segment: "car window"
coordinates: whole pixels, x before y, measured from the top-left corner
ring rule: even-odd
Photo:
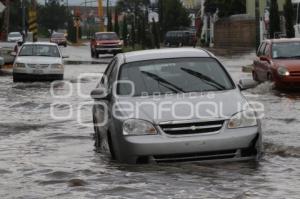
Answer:
[[[257,56],[263,56],[265,47],[266,45],[266,43],[262,43],[257,53]]]
[[[102,78],[101,79],[101,84],[106,85],[108,82],[109,84],[109,79],[111,75],[113,69],[116,64],[117,60],[116,62],[117,59],[116,58],[112,60],[106,69]]]
[[[65,37],[64,33],[54,33],[53,35],[52,33],[52,38],[65,38]]]
[[[163,59],[128,63],[121,66],[120,71],[119,80],[131,81],[135,88],[135,96],[173,93],[183,93],[198,92],[213,91],[234,89],[234,85],[224,68],[219,63],[219,62],[212,58],[177,58],[175,59]],[[118,95],[127,95],[132,92],[131,85],[123,83],[125,84],[118,84]]]
[[[118,37],[116,33],[102,33],[100,34],[96,34],[95,36],[97,40],[118,40]]]
[[[60,57],[60,53],[58,48],[56,47],[58,46],[50,45],[24,45],[21,49],[19,55],[17,56],[37,56],[54,57]]]
[[[15,32],[17,33],[9,33],[9,35],[7,36],[12,37],[21,37],[22,36],[21,33]]]
[[[275,59],[294,58],[300,59],[300,42],[298,41],[295,41],[291,42],[286,42],[274,43],[272,47],[272,57]]]
[[[268,56],[270,56],[270,51],[271,45],[270,44],[266,44],[263,55],[266,56],[270,57]]]

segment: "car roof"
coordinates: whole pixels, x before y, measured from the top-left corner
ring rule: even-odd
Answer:
[[[207,51],[203,49],[189,48],[179,48],[175,49],[164,49],[146,50],[123,53],[124,62],[127,63],[139,61],[153,60],[160,59],[176,58],[199,57],[205,58],[206,57],[213,57],[214,55]]]
[[[264,42],[273,43],[278,43],[293,42],[300,42],[300,38],[281,38],[279,39],[270,39],[264,40]]]
[[[97,32],[94,34],[116,34],[116,32]]]
[[[57,46],[57,44],[56,43],[44,42],[26,42],[22,45],[46,45]]]

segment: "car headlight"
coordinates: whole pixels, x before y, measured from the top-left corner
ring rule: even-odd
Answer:
[[[248,127],[256,126],[258,125],[256,115],[254,110],[249,109],[238,113],[231,117],[231,118],[228,123],[228,128],[230,129],[234,129]]]
[[[23,63],[15,63],[13,67],[18,68],[25,68],[27,66]]]
[[[63,65],[61,64],[53,64],[52,63],[51,68],[56,69],[63,69]]]
[[[289,76],[290,74],[287,68],[282,66],[280,67],[279,67],[277,71],[280,76]]]
[[[150,122],[144,120],[132,119],[128,119],[130,120],[126,120],[123,124],[123,135],[155,135],[157,134],[157,130],[155,128]]]

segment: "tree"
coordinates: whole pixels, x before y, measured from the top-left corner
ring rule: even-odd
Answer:
[[[122,27],[122,38],[124,42],[124,44],[126,47],[128,43],[127,39],[128,31],[127,24],[128,26],[127,22],[127,18],[128,17],[124,16]]]
[[[38,25],[48,30],[54,31],[60,28],[65,28],[65,24],[68,20],[68,13],[65,6],[64,5],[60,5],[58,1],[50,1],[43,6],[41,6],[38,10]]]
[[[271,0],[270,11],[270,27],[269,29],[270,37],[273,38],[275,37],[275,33],[282,31],[280,29],[280,20],[278,6],[277,0]]]
[[[288,38],[292,38],[295,37],[295,31],[293,26],[294,15],[293,5],[291,1],[292,0],[286,0],[284,7],[284,13],[286,24],[285,22],[286,30],[286,34]]]
[[[110,9],[108,7],[107,12],[108,12],[107,15],[107,21],[108,19],[107,24],[107,31],[110,32],[113,30],[112,17]]]
[[[118,11],[119,10],[115,9],[114,18],[114,32],[116,32],[119,36],[119,23],[118,16],[119,18],[118,14]]]
[[[168,31],[171,30],[175,30],[184,27],[189,27],[191,22],[191,20],[187,11],[183,6],[180,0],[159,0],[159,14],[163,14],[160,18],[160,28],[163,33],[163,34]]]
[[[160,47],[160,41],[159,34],[157,26],[157,24],[154,19],[153,17],[152,22],[152,31],[154,43],[154,46],[159,49]]]
[[[246,12],[246,0],[208,0],[210,1],[205,1],[205,13],[215,13],[217,10],[218,8],[218,16],[221,18],[231,16],[229,15],[241,14]]]

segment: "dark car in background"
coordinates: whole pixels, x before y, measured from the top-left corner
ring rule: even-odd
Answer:
[[[55,32],[51,35],[50,42],[52,43],[56,43],[57,45],[61,45],[65,47],[67,46],[67,40],[64,33],[61,33]]]
[[[190,30],[188,30],[183,31],[168,31],[165,36],[164,44],[169,47],[172,46],[195,46],[197,42],[196,31]]]
[[[119,39],[118,35],[114,32],[96,32],[92,38],[90,43],[91,55],[93,57],[94,57],[98,58],[100,54],[111,54],[115,55],[122,52],[123,42],[123,41]]]
[[[277,88],[300,88],[300,39],[274,39],[272,40],[266,40],[262,42],[258,50],[256,59],[255,59],[253,64],[254,66],[252,73],[253,75],[253,79],[260,82],[269,81],[274,82]]]

